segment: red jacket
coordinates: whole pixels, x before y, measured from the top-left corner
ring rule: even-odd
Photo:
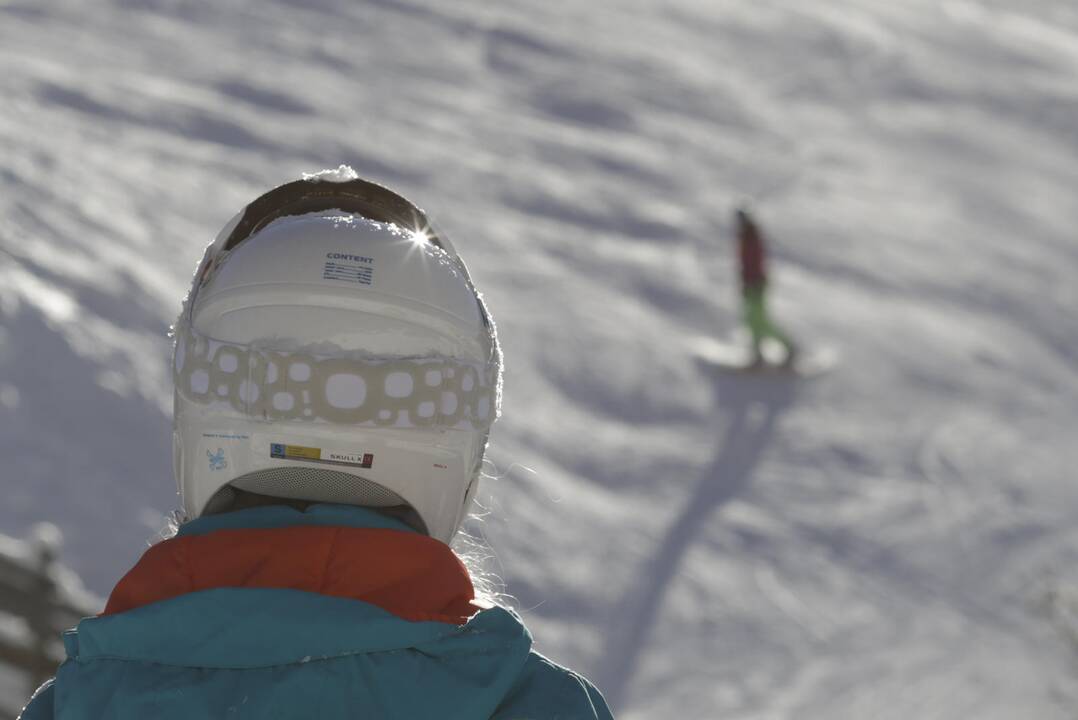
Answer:
[[[740,224],[738,235],[741,271],[742,288],[750,288],[762,286],[767,282],[765,263],[766,254],[763,237],[755,224],[747,219]]]

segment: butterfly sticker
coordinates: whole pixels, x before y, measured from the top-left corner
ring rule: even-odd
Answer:
[[[226,469],[228,465],[224,455],[224,451],[222,448],[218,448],[216,453],[212,453],[208,450],[206,451],[209,462],[209,466],[210,470],[215,471]]]

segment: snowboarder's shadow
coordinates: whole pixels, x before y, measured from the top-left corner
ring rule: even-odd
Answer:
[[[648,642],[648,634],[656,622],[665,597],[688,551],[708,522],[719,522],[718,511],[748,490],[756,466],[773,438],[778,418],[795,401],[798,385],[793,377],[719,374],[713,377],[718,433],[715,456],[685,500],[650,559],[640,568],[635,586],[629,589],[606,637],[606,646],[600,656],[607,660],[597,679],[614,708],[624,701],[640,656]]]

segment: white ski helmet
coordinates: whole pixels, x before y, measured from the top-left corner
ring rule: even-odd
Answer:
[[[448,543],[462,522],[476,489],[489,429],[500,411],[501,356],[494,325],[461,260],[448,240],[433,230],[423,212],[393,191],[363,180],[345,166],[284,185],[261,196],[230,221],[207,250],[174,330],[174,468],[183,505],[189,519],[215,511],[235,488],[277,497],[387,508],[404,505],[430,536]]]

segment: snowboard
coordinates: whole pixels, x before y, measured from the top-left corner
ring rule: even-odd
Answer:
[[[692,354],[696,361],[707,370],[726,373],[760,376],[811,378],[822,375],[834,368],[838,361],[838,351],[830,347],[801,348],[791,363],[783,362],[784,358],[769,356],[765,347],[765,361],[755,363],[749,346],[745,343],[726,341],[711,337],[701,337],[692,342]]]

